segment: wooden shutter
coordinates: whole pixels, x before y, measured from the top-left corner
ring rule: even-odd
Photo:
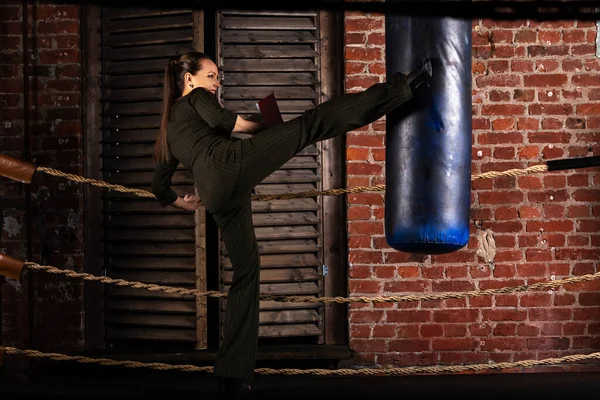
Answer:
[[[194,49],[199,41],[197,12],[174,10],[104,8],[102,16],[102,75],[103,81],[102,104],[102,146],[103,178],[111,183],[149,190],[154,168],[152,157],[153,147],[159,127],[164,68],[170,56]],[[103,198],[104,268],[108,276],[134,281],[191,288],[195,288],[197,276],[195,221],[194,214],[182,212],[172,207],[161,208],[155,200],[113,191],[105,191]],[[160,291],[113,286],[107,288],[105,302],[106,341],[111,347],[127,346],[148,341],[185,344],[197,344],[197,306],[195,297],[170,294]],[[179,194],[194,193],[192,176],[180,166],[173,179],[174,189]]]
[[[257,112],[255,102],[273,92],[286,121],[317,105],[320,98],[319,20],[317,12],[261,12],[221,11],[218,16],[219,28],[218,62],[223,76],[222,101],[226,107],[243,115]],[[260,249],[262,266],[260,276],[262,294],[304,295],[321,295],[323,291],[322,278],[322,245],[321,218],[322,206],[319,198],[253,201],[253,218]],[[260,337],[264,339],[282,338],[317,343],[323,342],[323,309],[318,303],[294,303],[260,302]],[[256,187],[256,194],[285,193],[321,189],[321,154],[318,146],[310,146]],[[221,244],[220,256],[221,290],[227,291],[232,281],[233,273],[225,246]],[[227,304],[223,298],[222,307]]]

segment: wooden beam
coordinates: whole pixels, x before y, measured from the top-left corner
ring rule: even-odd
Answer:
[[[207,263],[206,234],[206,211],[205,207],[201,205],[195,213],[196,262],[196,289],[202,291],[207,291],[207,275],[206,271]],[[195,350],[201,350],[206,349],[208,345],[208,328],[207,305],[207,298],[203,296],[196,296],[196,333]],[[193,47],[194,51],[204,52],[205,44],[204,32],[205,28],[204,18],[205,18],[203,9],[193,12]],[[199,194],[196,187],[196,195]]]
[[[324,296],[344,296],[346,292],[347,269],[346,262],[346,230],[339,227],[344,225],[345,217],[344,196],[322,196],[323,212],[322,216],[324,263],[328,268],[328,273],[324,277]],[[342,47],[343,39],[343,21],[339,13],[328,11],[320,11],[320,67],[322,95],[321,102],[326,101],[342,93],[341,85],[343,73],[340,68],[343,57]],[[344,136],[322,142],[323,182],[323,190],[344,187],[344,151],[345,147]],[[325,335],[325,344],[332,345],[339,345],[346,344],[347,316],[347,310],[346,305],[334,303],[326,303],[324,307]]]
[[[86,177],[96,179],[103,179],[102,173],[101,142],[102,135],[100,114],[102,109],[101,60],[100,6],[84,4],[82,9],[85,22],[82,31],[82,54],[83,80],[82,84],[83,92],[83,136],[85,140],[84,147],[84,172]],[[103,266],[102,247],[102,199],[103,189],[88,185],[84,185],[83,192],[85,205],[84,222],[84,269],[87,274],[102,275]],[[104,285],[86,284],[84,288],[85,334],[85,346],[88,352],[105,348],[104,315]]]

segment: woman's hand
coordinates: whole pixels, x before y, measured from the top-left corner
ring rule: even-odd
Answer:
[[[186,195],[183,197],[178,197],[176,201],[172,205],[183,210],[188,211],[193,211],[197,210],[200,205],[200,200],[197,196],[193,195]]]

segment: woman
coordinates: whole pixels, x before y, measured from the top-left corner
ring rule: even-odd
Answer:
[[[261,123],[247,120],[220,105],[215,95],[219,87],[218,68],[210,58],[199,52],[190,52],[170,61],[165,70],[163,103],[161,125],[155,148],[156,169],[152,182],[152,191],[161,206],[171,205],[190,212],[197,209],[200,199],[216,221],[231,260],[234,273],[232,285],[228,293],[223,342],[217,354],[214,375],[220,378],[222,390],[237,393],[250,388],[242,382],[251,380],[254,372],[259,322],[259,253],[252,220],[251,194],[254,187],[306,147],[317,142],[338,136],[371,123],[409,101],[413,96],[415,89],[432,76],[431,65],[428,60],[407,75],[397,73],[391,82],[376,84],[360,93],[344,94],[306,111],[301,116],[265,130]],[[180,162],[192,172],[199,196],[178,196],[171,188],[171,179]],[[247,139],[233,140],[230,133],[259,133]]]

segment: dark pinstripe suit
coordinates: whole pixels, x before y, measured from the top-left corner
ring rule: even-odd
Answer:
[[[162,206],[172,204],[178,195],[170,188],[171,179],[179,162],[192,171],[200,198],[217,223],[228,251],[234,271],[234,279],[228,295],[223,342],[217,356],[214,375],[251,379],[255,366],[259,316],[259,253],[252,220],[251,203],[251,190],[308,145],[338,136],[371,123],[408,101],[412,96],[404,76],[398,73],[391,82],[376,84],[361,92],[342,95],[321,104],[294,119],[264,131],[248,139],[232,140],[230,135],[235,124],[236,114],[220,106],[216,98],[203,88],[196,89],[176,102],[172,108],[168,134],[171,157],[170,162],[157,164],[151,189]]]

